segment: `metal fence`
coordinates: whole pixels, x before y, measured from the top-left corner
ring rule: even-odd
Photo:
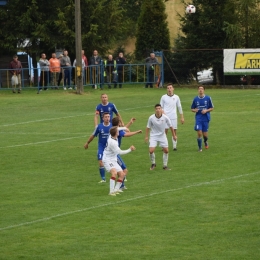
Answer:
[[[83,72],[83,85],[95,88],[101,88],[104,86],[118,86],[126,84],[145,84],[143,85],[151,84],[155,87],[160,87],[163,83],[163,63],[154,66],[153,72],[150,71],[146,64],[128,64],[122,65],[122,70],[114,72],[115,71],[110,71],[104,74],[104,65],[95,65],[86,67]],[[61,72],[59,73],[44,72],[39,69],[35,69],[23,68],[20,73],[21,81],[21,89],[30,88],[44,89],[53,88],[75,88],[76,76],[76,72],[75,67],[66,67],[66,69],[61,67]],[[12,69],[0,69],[0,89],[12,89],[13,87],[17,87],[13,78]],[[36,74],[36,80],[34,77],[33,73]]]

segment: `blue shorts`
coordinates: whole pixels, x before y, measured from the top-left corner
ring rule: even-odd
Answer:
[[[97,158],[98,160],[102,160],[103,154],[105,147],[105,146],[98,144]]]
[[[123,170],[127,168],[126,165],[120,156],[121,155],[117,155],[117,163],[119,164],[122,169]]]
[[[199,121],[195,122],[194,130],[197,131],[208,132],[209,124],[209,122],[205,121]]]

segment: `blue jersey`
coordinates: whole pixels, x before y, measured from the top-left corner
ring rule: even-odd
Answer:
[[[121,155],[117,155],[117,162],[120,166],[122,169],[123,170],[127,168],[126,164],[124,162],[120,156]],[[119,133],[118,138],[117,136],[118,141],[118,145],[119,147],[121,146],[122,138],[123,136],[124,138],[125,132],[124,130],[120,130]]]
[[[123,136],[124,138],[125,132],[126,131],[120,130],[119,133],[117,140],[118,138],[118,146],[120,147],[121,146],[122,138]]]
[[[108,126],[107,124],[107,126],[102,123],[101,123],[97,125],[92,135],[94,135],[96,138],[98,135],[98,144],[104,146],[105,148],[107,141],[107,137],[108,139],[110,129],[112,126],[111,122]]]
[[[200,97],[198,96],[194,98],[193,103],[192,101],[191,109],[196,109],[196,108],[200,109],[196,113],[195,115],[196,121],[209,122],[210,120],[210,112],[205,113],[207,114],[202,114],[201,111],[204,110],[211,108],[214,108],[212,101],[210,96],[204,95],[206,96]]]
[[[118,112],[118,111],[116,107],[113,103],[109,103],[106,105],[100,104],[96,106],[96,114],[99,114],[100,118],[100,123],[104,122],[103,121],[103,114],[104,112],[108,112],[110,115],[110,122],[112,122],[113,114],[114,112],[117,116]]]

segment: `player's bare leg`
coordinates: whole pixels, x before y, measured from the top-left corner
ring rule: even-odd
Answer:
[[[105,174],[105,170],[102,160],[99,160],[99,170],[101,178],[101,181],[98,183],[105,183],[106,181]]]
[[[208,141],[208,132],[204,132],[203,133],[202,132],[204,141],[205,149],[208,149],[209,148]]]

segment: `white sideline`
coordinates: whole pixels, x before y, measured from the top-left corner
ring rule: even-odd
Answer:
[[[225,181],[239,178],[258,174],[260,173],[260,171],[252,173],[251,173],[234,176],[222,179],[205,182],[197,183],[189,185],[184,187],[158,192],[132,198],[118,201],[116,202],[112,202],[95,206],[90,207],[77,210],[73,211],[66,212],[61,214],[54,215],[49,217],[38,219],[33,221],[25,222],[18,224],[8,226],[0,228],[0,231],[3,231],[9,229],[30,225],[37,223],[44,222],[51,220],[55,218],[71,215],[73,214],[91,210],[108,206],[120,204],[139,199],[141,199],[162,194],[170,192],[173,192],[191,188],[194,187],[199,187],[199,186],[215,184],[221,183]]]

